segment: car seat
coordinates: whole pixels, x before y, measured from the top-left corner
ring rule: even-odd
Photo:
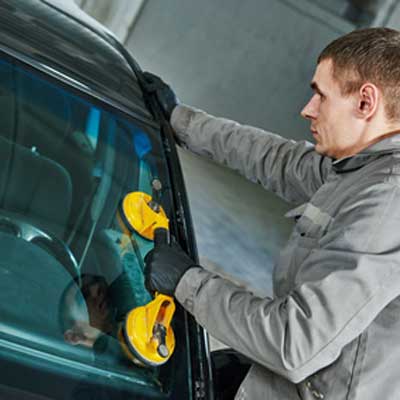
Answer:
[[[71,207],[72,187],[70,176],[64,168],[54,161],[40,155],[33,149],[29,149],[11,142],[0,136],[0,209],[15,213],[38,225],[39,227],[61,239],[64,235]]]

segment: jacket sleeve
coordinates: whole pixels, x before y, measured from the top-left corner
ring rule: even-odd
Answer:
[[[323,183],[331,168],[331,159],[318,155],[314,150],[314,146],[307,142],[295,142],[266,131],[234,122],[226,119],[212,117],[204,112],[180,104],[174,109],[171,119],[171,123],[180,144],[192,151],[234,169],[251,181],[259,183],[267,189],[272,191],[285,200],[294,203],[307,202]]]
[[[322,368],[329,365],[338,358],[344,346],[359,336],[385,307],[400,294],[400,236],[397,231],[400,224],[400,189],[385,182],[362,190],[342,207],[331,228],[312,249],[297,270],[292,290],[285,297],[273,299],[256,297],[252,293],[200,268],[193,268],[187,271],[179,283],[175,294],[179,302],[215,337],[258,363],[296,383],[301,381]]]

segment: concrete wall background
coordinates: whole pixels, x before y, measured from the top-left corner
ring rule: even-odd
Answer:
[[[382,12],[374,23],[376,25],[382,25],[390,27],[395,29],[399,29],[400,27],[400,5],[399,1],[395,0],[392,0],[386,7],[386,15]]]
[[[148,1],[125,43],[143,67],[160,74],[173,85],[182,101],[230,118],[274,131],[279,131],[292,138],[304,138],[307,132],[307,124],[298,118],[298,114],[309,93],[308,83],[312,75],[316,58],[319,52],[330,40],[352,29],[351,25],[305,0],[270,0],[266,1],[254,0],[246,2],[238,0],[202,1],[190,0],[184,1],[170,0],[167,7],[165,2]]]
[[[131,28],[135,23],[145,2],[144,0],[74,0],[75,3],[94,18],[109,28],[119,39],[122,43],[126,40]]]

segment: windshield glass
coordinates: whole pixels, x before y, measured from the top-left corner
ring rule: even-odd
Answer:
[[[171,209],[167,169],[158,132],[83,95],[73,92],[59,83],[4,57],[0,62],[0,164],[0,245],[2,257],[0,264],[0,347],[14,349],[21,362],[34,362],[39,358],[51,361],[54,368],[61,365],[66,374],[69,369],[79,371],[81,381],[105,378],[120,386],[154,388],[155,392],[166,391],[172,377],[173,366],[179,359],[177,355],[162,368],[142,368],[126,357],[118,341],[120,326],[129,311],[150,301],[151,297],[143,285],[143,259],[154,243],[126,227],[121,209],[124,197],[133,192],[144,192],[151,195],[154,180],[162,183],[156,195],[166,214],[171,216]]]

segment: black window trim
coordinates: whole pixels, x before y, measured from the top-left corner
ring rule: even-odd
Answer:
[[[148,125],[155,129],[159,129],[159,126],[156,121],[147,119],[140,115],[135,113],[131,110],[123,105],[103,95],[92,89],[87,85],[69,76],[65,73],[60,71],[54,67],[38,61],[28,56],[18,52],[1,43],[0,44],[0,54],[10,57],[12,61],[17,61],[17,64],[21,63],[24,67],[35,70],[54,79],[69,89],[73,88],[81,95],[83,94],[89,97],[94,103],[99,102],[113,109],[113,110],[126,115],[141,123]]]

